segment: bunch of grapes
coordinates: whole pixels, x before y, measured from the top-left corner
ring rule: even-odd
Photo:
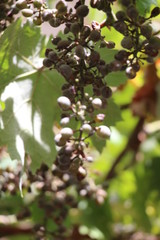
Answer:
[[[15,5],[14,2],[14,0],[1,0],[0,3],[0,33],[4,31],[10,23],[12,23],[14,19],[14,15],[18,14],[19,10]]]
[[[55,143],[58,151],[55,163],[60,172],[66,172],[72,175],[80,181],[86,177],[87,171],[84,166],[86,162],[93,162],[92,158],[87,152],[89,138],[94,135],[104,140],[109,139],[111,134],[111,130],[105,123],[108,99],[112,96],[112,90],[107,84],[105,80],[109,73],[119,71],[125,71],[128,78],[133,79],[140,68],[140,64],[145,60],[149,62],[153,62],[153,57],[156,57],[160,48],[160,40],[156,35],[151,26],[150,19],[157,16],[160,12],[160,8],[156,7],[151,11],[150,16],[145,18],[139,14],[134,0],[121,1],[123,9],[118,11],[114,16],[112,12],[112,6],[115,0],[90,0],[90,6],[106,13],[106,19],[101,23],[93,21],[91,26],[86,25],[84,20],[89,13],[89,9],[84,0],[77,0],[74,7],[70,8],[66,5],[69,0],[61,0],[57,2],[54,9],[48,9],[44,0],[17,0],[14,5],[13,9],[17,9],[26,17],[32,17],[34,24],[39,25],[44,22],[48,22],[54,28],[64,25],[64,33],[63,38],[55,36],[52,40],[53,48],[46,49],[43,63],[44,67],[51,69],[55,69],[62,75],[66,82],[62,87],[62,95],[57,100],[59,106],[62,111],[60,123],[61,128],[55,136]],[[116,53],[112,62],[106,63],[101,57],[98,48],[104,48],[113,49],[116,44],[112,41],[106,41],[104,36],[100,33],[103,27],[114,28],[124,36],[121,42],[122,49]],[[3,0],[0,6],[4,7],[8,4],[13,3],[12,1]],[[8,15],[6,10],[4,14]]]
[[[73,176],[62,172],[60,173],[55,165],[53,165],[52,169],[48,168],[44,163],[34,176],[26,166],[27,177],[23,179],[23,192],[25,192],[25,204],[19,207],[15,215],[17,221],[21,222],[31,218],[32,220],[32,214],[34,214],[31,209],[32,204],[36,203],[38,208],[39,208],[43,211],[44,215],[39,222],[32,223],[32,236],[36,239],[46,239],[46,237],[51,237],[55,239],[62,239],[71,236],[72,232],[74,226],[67,228],[66,225],[67,218],[70,216],[69,213],[71,209],[78,208],[78,201],[79,197],[83,197],[83,199],[94,199],[99,204],[103,204],[106,196],[106,193],[99,184],[97,187],[93,181],[85,181],[81,182],[77,181]],[[1,170],[0,168],[0,197],[4,198],[4,196],[9,194],[14,195],[18,194],[19,190],[19,180],[21,173],[21,166],[17,165],[15,169],[8,168]],[[53,230],[49,230],[48,225],[48,221],[45,219],[50,219],[54,224]],[[3,209],[0,208],[2,212],[7,210],[3,205]],[[29,202],[27,200],[31,194],[32,198]],[[74,187],[74,192],[73,194],[73,185]],[[70,191],[70,186],[72,190]],[[14,209],[14,203],[13,206]]]
[[[122,1],[123,6],[125,7],[123,11],[118,11],[115,18],[112,13],[111,6],[114,1],[104,1],[91,1],[91,6],[105,12],[107,17],[103,23],[92,22],[91,26],[84,25],[84,18],[89,14],[89,9],[84,1],[77,1],[73,9],[68,9],[67,5],[65,1],[59,1],[54,10],[45,10],[42,15],[43,21],[48,21],[52,27],[57,27],[63,24],[65,25],[64,32],[64,38],[56,37],[52,39],[53,48],[46,49],[43,65],[51,70],[56,69],[64,78],[66,82],[62,87],[62,95],[57,99],[58,104],[62,111],[60,123],[62,128],[55,137],[55,142],[58,147],[58,154],[56,160],[56,164],[60,171],[69,172],[76,176],[78,180],[82,180],[88,174],[83,164],[87,161],[92,161],[92,157],[87,154],[85,150],[88,146],[87,139],[95,134],[102,139],[108,139],[111,134],[110,128],[104,124],[105,116],[107,109],[107,100],[112,96],[112,90],[106,83],[104,79],[109,73],[119,71],[125,71],[128,78],[133,79],[140,68],[140,64],[144,59],[151,63],[153,57],[157,56],[160,45],[160,39],[156,37],[148,21],[159,14],[159,8],[155,7],[148,18],[140,16],[133,1]],[[101,34],[101,27],[113,27],[124,36],[121,42],[123,49],[117,52],[114,61],[107,63],[103,60],[97,50],[99,48],[106,48],[111,49],[115,47],[115,43],[111,41],[106,41]],[[88,86],[91,89],[88,91]]]

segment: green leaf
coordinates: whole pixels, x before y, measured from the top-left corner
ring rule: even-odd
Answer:
[[[145,16],[145,14],[149,12],[152,4],[156,6],[157,4],[157,0],[142,0],[144,1],[140,0],[137,0],[136,2],[136,6],[138,10],[141,15]]]
[[[112,98],[107,101],[106,117],[104,121],[104,123],[108,126],[115,126],[116,123],[120,121],[122,121],[121,112],[120,108],[119,107],[114,101]]]
[[[42,64],[42,60],[38,57],[40,53],[44,47],[45,39],[41,34],[40,29],[33,26],[28,22],[23,26],[20,18],[12,24],[6,29],[4,33],[0,39],[0,77],[1,75],[0,84],[0,94],[6,86],[16,78],[23,77],[23,74],[28,72],[32,74]]]
[[[105,78],[108,85],[112,87],[114,86],[114,87],[116,86],[117,87],[122,84],[125,84],[127,80],[127,78],[124,72],[119,71],[117,72],[113,72],[106,76],[106,78]]]
[[[61,92],[61,81],[62,77],[55,71],[41,70],[42,64],[42,59],[39,57],[47,45],[45,38],[41,36],[40,29],[33,26],[27,23],[23,26],[20,19],[18,20],[8,28],[0,40],[0,62],[1,66],[0,71],[1,76],[0,83],[0,92],[3,92],[1,99],[5,105],[5,110],[1,113],[0,130],[0,145],[7,145],[9,153],[12,159],[22,160],[21,161],[23,165],[25,152],[29,154],[32,160],[31,169],[34,173],[39,168],[42,162],[51,166],[55,158],[56,154],[54,141],[53,126],[59,115],[57,105],[57,99]],[[13,41],[9,41],[11,37]]]
[[[42,162],[43,162],[49,165],[53,163],[56,153],[54,143],[53,127],[54,121],[58,118],[57,103],[56,99],[57,99],[60,93],[60,77],[54,70],[53,72],[47,71],[49,72],[35,73],[29,78],[19,82],[14,82],[7,86],[3,94],[2,93],[2,98],[5,103],[6,107],[2,114],[2,130],[0,130],[0,145],[8,145],[8,150],[12,159],[22,159],[19,148],[19,138],[23,141],[24,145],[24,151],[28,153],[31,157],[32,161],[31,168],[34,173],[38,167],[39,168]],[[53,81],[49,79],[53,79]]]

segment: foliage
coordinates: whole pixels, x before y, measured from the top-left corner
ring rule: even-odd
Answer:
[[[41,0],[27,1],[29,0],[7,1],[3,0],[0,7],[6,13],[0,17],[0,118],[0,237],[6,236],[10,239],[66,239],[92,239],[105,240],[134,239],[134,233],[142,231],[145,239],[159,235],[159,162],[160,151],[159,118],[159,101],[160,97],[159,88],[159,58],[160,40],[158,35],[159,31],[156,27],[152,29],[150,22],[159,19],[160,10],[156,5],[158,1],[120,1],[108,0],[90,1],[90,7],[86,6],[84,1],[77,1],[71,5],[72,11],[66,1],[58,1],[52,9],[48,9],[46,2]],[[58,26],[60,30],[57,36],[44,36],[41,32],[42,25],[51,26],[51,33]],[[100,13],[103,18],[101,24],[98,19]],[[24,16],[13,18],[18,13]],[[27,21],[23,18],[30,17]],[[89,27],[90,18],[92,22]]]

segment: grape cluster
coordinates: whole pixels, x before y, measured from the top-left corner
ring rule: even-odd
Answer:
[[[14,15],[16,15],[19,11],[19,9],[15,6],[14,1],[15,0],[1,0],[0,3],[0,33],[4,31],[10,23],[12,23],[14,19]]]
[[[131,79],[135,77],[140,68],[140,64],[145,60],[150,63],[153,62],[153,58],[157,56],[160,48],[160,39],[157,37],[155,32],[154,32],[150,23],[150,19],[159,15],[160,11],[160,7],[155,7],[151,12],[150,16],[146,18],[140,15],[133,1],[130,0],[126,1],[120,0],[125,10],[121,10],[116,13],[116,21],[113,23],[113,27],[124,36],[121,42],[121,46],[124,48],[115,55],[115,62],[117,65],[117,61],[121,66],[123,66],[126,73],[127,77]]]
[[[46,49],[45,55],[46,57],[43,62],[44,66],[50,69],[56,69],[64,78],[66,82],[62,87],[62,95],[57,100],[58,104],[62,111],[60,123],[62,127],[60,131],[55,137],[55,142],[58,147],[60,147],[56,161],[58,168],[62,171],[73,172],[79,181],[86,177],[87,172],[83,165],[84,161],[92,161],[92,158],[85,153],[85,148],[88,146],[87,139],[94,134],[103,139],[109,138],[111,134],[109,127],[104,125],[99,125],[105,118],[104,110],[107,104],[107,100],[112,94],[112,90],[105,83],[104,78],[110,71],[110,65],[105,63],[105,61],[101,59],[100,54],[95,49],[96,45],[101,45],[101,47],[114,48],[114,43],[105,41],[101,34],[100,25],[93,23],[91,27],[84,24],[84,17],[88,16],[89,10],[88,6],[78,1],[75,7],[75,11],[67,10],[65,2],[59,1],[56,6],[56,10],[66,9],[65,13],[61,16],[57,15],[49,20],[50,26],[57,27],[51,24],[52,21],[59,22],[59,24],[65,23],[64,33],[66,36],[65,40],[58,37],[52,39],[53,49]],[[79,122],[79,127],[74,129],[69,125],[76,125],[76,122]],[[86,90],[88,86],[92,87],[90,95]]]
[[[106,21],[101,24],[94,22],[89,26],[84,24],[84,18],[89,14],[89,7],[83,2],[78,0],[73,9],[68,9],[67,5],[65,1],[59,1],[56,5],[54,11],[46,10],[43,16],[43,21],[48,21],[52,27],[57,27],[65,23],[64,34],[65,38],[57,37],[52,39],[53,48],[46,49],[43,65],[50,69],[56,69],[64,78],[66,82],[62,87],[62,95],[57,99],[58,104],[62,111],[60,123],[62,128],[55,137],[55,142],[58,147],[58,155],[56,159],[56,163],[60,171],[71,172],[80,180],[84,179],[88,175],[83,162],[92,160],[93,159],[84,152],[88,145],[87,140],[90,136],[95,134],[102,139],[108,139],[111,134],[111,130],[103,122],[105,119],[105,109],[107,109],[107,99],[111,97],[112,93],[111,88],[105,83],[104,79],[110,72],[125,71],[128,78],[133,79],[139,70],[141,61],[145,59],[151,62],[151,57],[155,57],[158,53],[160,40],[154,34],[148,20],[153,17],[159,14],[159,7],[153,9],[149,18],[141,17],[132,1],[121,1],[126,10],[121,10],[116,13],[116,19],[112,16],[111,5],[115,1],[106,1],[100,0],[98,1],[91,1],[91,6],[105,12],[107,17]],[[101,33],[101,28],[109,25],[124,35],[121,43],[123,50],[118,51],[113,62],[107,63],[102,59],[96,47],[111,49],[115,47],[115,43],[111,41],[105,41]],[[75,122],[79,122],[76,129]],[[88,92],[88,87],[92,89]]]
[[[85,5],[85,1],[76,1],[74,8],[70,8],[66,5],[68,1],[61,0],[57,2],[54,9],[48,9],[44,0],[17,0],[14,5],[14,9],[18,9],[24,17],[32,17],[35,24],[39,25],[44,22],[48,22],[53,28],[58,27],[63,24],[64,26],[64,34],[63,39],[59,36],[52,39],[53,47],[46,49],[43,63],[44,67],[51,69],[55,69],[62,75],[66,82],[62,87],[62,95],[57,100],[58,104],[62,111],[60,123],[61,128],[55,136],[55,142],[58,152],[56,160],[56,165],[60,171],[71,173],[79,180],[83,180],[88,175],[83,163],[92,161],[92,157],[87,154],[86,150],[88,146],[88,138],[95,134],[102,139],[107,139],[111,136],[111,131],[109,127],[105,125],[105,118],[108,98],[112,96],[112,91],[104,80],[109,73],[119,71],[125,71],[128,78],[133,79],[139,70],[141,62],[146,59],[149,63],[153,61],[153,57],[157,56],[160,46],[160,40],[153,31],[149,20],[160,13],[160,8],[156,7],[152,10],[150,16],[146,18],[139,15],[139,13],[136,8],[135,1],[131,0],[124,1],[120,0],[124,10],[119,10],[114,17],[112,10],[112,4],[116,1],[112,0],[90,0],[90,6],[106,13],[106,20],[101,23],[93,21],[91,26],[85,25],[84,19],[89,13],[89,7]],[[101,58],[97,48],[106,48],[111,49],[115,47],[115,43],[111,41],[106,41],[104,36],[101,33],[101,28],[106,27],[113,27],[124,36],[121,42],[122,49],[115,54],[113,62],[107,63]],[[8,0],[3,1],[8,3]]]
[[[46,238],[63,239],[72,235],[72,227],[68,228],[66,225],[67,219],[70,215],[69,214],[70,210],[73,209],[78,208],[78,202],[79,198],[88,199],[93,199],[99,204],[103,204],[106,197],[106,192],[102,189],[101,185],[97,185],[97,187],[93,181],[87,181],[79,182],[70,174],[62,172],[59,172],[58,168],[55,163],[50,169],[47,165],[43,164],[37,171],[33,176],[32,172],[29,170],[29,166],[26,167],[26,171],[27,175],[23,180],[23,192],[25,192],[25,204],[19,207],[18,211],[14,212],[17,220],[19,222],[31,219],[33,220],[34,213],[31,208],[32,204],[36,204],[37,208],[41,209],[45,215],[42,216],[40,221],[33,222],[32,236],[36,239],[46,240]],[[19,180],[21,173],[21,166],[17,165],[14,169],[8,168],[4,169],[0,169],[0,195],[1,199],[5,198],[9,193],[13,195],[17,195],[19,191]],[[53,230],[48,228],[48,219],[52,222]],[[28,203],[29,196],[32,196],[32,198]],[[6,211],[5,207],[2,211]],[[13,206],[14,209],[14,203]]]

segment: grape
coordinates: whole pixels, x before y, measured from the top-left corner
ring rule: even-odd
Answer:
[[[80,32],[80,27],[79,23],[75,22],[76,23],[72,23],[70,27],[70,31],[74,34],[76,35],[77,34]]]
[[[27,1],[25,0],[18,0],[16,3],[16,7],[20,9],[24,9],[27,8]]]
[[[81,165],[78,169],[77,175],[77,179],[80,181],[81,181],[86,177],[87,173],[86,169],[83,167]]]
[[[29,9],[24,9],[21,11],[23,16],[27,17],[31,17],[33,14],[33,10]]]
[[[66,139],[62,137],[62,135],[60,133],[56,135],[54,139],[57,146],[64,146],[66,143]]]
[[[88,6],[84,5],[80,5],[76,10],[76,15],[77,13],[78,17],[86,17],[88,15],[89,11],[89,10]]]
[[[127,67],[126,70],[126,74],[128,78],[132,79],[136,77],[136,71],[131,67]]]
[[[59,67],[59,71],[66,79],[70,79],[72,75],[73,74],[72,69],[69,65],[65,64],[63,64]]]
[[[106,139],[110,137],[111,135],[111,130],[109,129],[110,128],[104,125],[99,126],[96,130],[96,132],[99,137],[103,139]]]
[[[61,119],[60,123],[62,126],[66,126],[70,121],[70,118],[69,117],[65,117]]]
[[[92,128],[90,124],[84,123],[86,124],[81,125],[83,126],[81,127],[83,132],[88,133],[88,134],[92,132]]]
[[[42,16],[43,21],[49,21],[52,17],[53,19],[53,14],[51,10],[49,9],[47,9],[43,11]]]
[[[121,42],[122,47],[126,48],[127,49],[131,49],[133,46],[133,42],[131,37],[129,36],[127,36],[123,38]]]
[[[43,1],[41,0],[34,0],[33,3],[34,7],[39,8],[37,9],[41,8],[41,7],[43,3]]]
[[[49,68],[50,67],[53,65],[53,62],[47,58],[46,57],[43,61],[43,64],[44,66]]]
[[[152,35],[152,27],[149,25],[142,25],[141,28],[141,34],[147,38],[148,40]]]
[[[84,59],[85,57],[85,52],[84,48],[80,45],[78,45],[77,47],[76,45],[75,52],[75,53],[79,58]]]
[[[100,32],[96,30],[92,30],[89,37],[91,38],[89,39],[93,41],[96,42],[99,40],[100,40],[101,36]]]
[[[70,99],[64,96],[62,96],[58,98],[57,101],[59,105],[63,110],[67,110],[70,109],[71,105],[71,101],[69,100]]]
[[[73,130],[70,128],[68,127],[66,127],[62,129],[61,130],[60,132],[63,138],[68,139],[73,136]]]
[[[98,109],[102,107],[102,100],[100,98],[96,98],[92,100],[92,106],[96,109]]]

